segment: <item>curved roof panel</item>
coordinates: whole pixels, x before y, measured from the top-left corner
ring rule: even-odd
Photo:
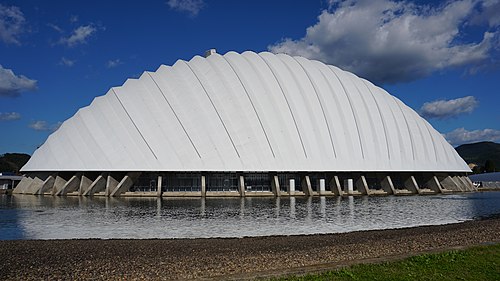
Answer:
[[[161,66],[156,72],[146,72],[138,79],[129,79],[120,87],[111,88],[104,96],[96,97],[90,105],[81,109],[72,117],[64,122],[35,153],[22,170],[26,172],[33,171],[452,171],[469,172],[469,168],[455,151],[431,125],[398,99],[368,81],[336,67],[312,60],[280,54],[245,52],[241,54],[229,52],[224,55],[214,54],[206,58],[196,56],[188,62],[179,60],[172,66]]]

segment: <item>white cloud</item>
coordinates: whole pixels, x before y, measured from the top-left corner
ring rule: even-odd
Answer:
[[[17,120],[21,119],[21,115],[19,113],[15,112],[0,112],[0,121],[10,121]]]
[[[202,0],[169,0],[167,3],[170,8],[171,9],[183,12],[187,12],[190,16],[197,16],[199,12],[205,5],[204,1]]]
[[[28,126],[33,129],[37,131],[45,131],[49,130],[48,122],[40,120],[39,121],[35,121],[31,122]]]
[[[114,59],[116,60],[110,60],[106,63],[106,67],[109,68],[113,68],[118,66],[124,63],[119,59]]]
[[[28,127],[37,131],[49,131],[53,132],[55,131],[61,126],[62,122],[58,122],[50,125],[47,121],[39,120],[38,121],[34,121],[29,124]]]
[[[477,107],[478,103],[475,97],[471,96],[466,96],[466,97],[448,100],[440,100],[429,102],[424,103],[420,110],[420,115],[425,118],[429,118],[444,119],[454,117],[466,113],[470,113]]]
[[[69,47],[72,47],[79,44],[83,44],[87,43],[87,39],[98,30],[92,25],[84,25],[86,26],[81,26],[75,29],[69,37],[62,37],[59,41],[59,43],[65,45]]]
[[[456,146],[467,143],[471,143],[485,141],[500,142],[500,130],[490,129],[477,130],[469,131],[463,128],[458,128],[454,130],[443,135],[448,141],[451,145]]]
[[[69,67],[73,66],[75,64],[75,60],[71,60],[64,57],[62,57],[59,63],[61,65],[63,65]]]
[[[28,78],[22,75],[17,75],[10,69],[3,68],[0,64],[0,96],[13,97],[17,97],[23,92],[37,89],[37,81]]]
[[[421,6],[405,1],[383,0],[378,1],[366,0],[330,1],[331,7],[320,14],[316,24],[307,28],[305,37],[297,40],[287,38],[267,48],[272,52],[298,55],[336,65],[378,83],[394,83],[414,80],[444,69],[463,66],[477,66],[491,58],[492,54],[500,44],[500,30],[494,16],[482,16],[490,18],[488,27],[481,26],[485,31],[481,39],[476,42],[463,42],[462,28],[473,23],[470,19],[480,14],[477,2],[472,0],[448,1],[436,7],[428,6]],[[484,5],[489,1],[479,0]]]
[[[69,20],[71,22],[69,23],[74,23],[78,22],[79,18],[77,15],[72,15]]]
[[[55,24],[49,23],[46,25],[59,33],[63,33],[65,31],[62,28]]]
[[[9,7],[4,5],[0,4],[0,39],[4,42],[8,44],[20,44],[19,37],[25,30],[25,21],[24,15],[18,7],[14,6]]]

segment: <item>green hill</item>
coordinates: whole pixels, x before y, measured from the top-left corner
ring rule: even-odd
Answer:
[[[18,153],[5,153],[7,154],[0,155],[0,172],[8,172],[19,173],[19,171],[27,162],[30,158],[30,155],[26,154]]]
[[[481,166],[484,166],[487,160],[492,160],[494,163],[497,170],[500,170],[500,144],[492,142],[477,142],[479,143],[464,144],[457,147],[456,150],[461,157],[468,163],[474,163]]]

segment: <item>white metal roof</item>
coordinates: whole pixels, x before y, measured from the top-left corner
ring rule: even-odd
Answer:
[[[272,171],[470,171],[467,165],[438,132],[414,111],[395,97],[369,82],[339,68],[303,58],[265,52],[257,53],[248,51],[241,54],[229,52],[224,55],[214,54],[206,58],[196,56],[188,62],[179,59],[173,66],[162,65],[156,72],[146,72],[138,79],[129,79],[123,86],[110,89],[107,94],[95,98],[89,106],[82,108],[72,117],[64,122],[33,155],[21,171]]]

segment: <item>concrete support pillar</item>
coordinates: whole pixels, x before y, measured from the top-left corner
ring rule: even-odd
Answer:
[[[405,188],[414,194],[420,194],[421,192],[421,191],[415,178],[413,175],[410,175],[404,182],[404,184]]]
[[[340,196],[342,195],[342,187],[340,182],[338,176],[333,176],[330,181],[329,183],[330,189],[335,195]]]
[[[81,173],[78,173],[74,175],[56,192],[56,194],[54,195],[59,196],[66,195],[67,193],[72,192],[78,190],[80,183]]]
[[[287,189],[288,194],[292,196],[295,195],[295,179],[289,179],[289,183],[288,190]]]
[[[465,181],[472,191],[477,191],[477,189],[473,184],[469,177],[465,176],[464,176],[461,178]]]
[[[158,175],[157,186],[157,197],[161,197],[162,195],[162,179],[163,179],[162,175]]]
[[[81,177],[79,189],[79,195],[83,195],[84,192],[89,188],[93,181],[84,174]]]
[[[37,173],[30,177],[34,180],[30,183],[30,185],[25,188],[24,193],[25,194],[35,194],[35,193],[42,185],[46,178],[46,175]]]
[[[438,193],[443,193],[444,190],[443,189],[437,177],[436,176],[432,176],[428,182],[427,183],[427,184],[430,188]]]
[[[368,187],[366,179],[364,175],[361,175],[358,179],[355,184],[359,193],[366,195],[370,195],[370,191]]]
[[[467,192],[474,191],[469,187],[467,182],[463,180],[462,176],[454,176],[453,179],[461,186],[462,190],[466,191]]]
[[[311,186],[310,179],[308,175],[306,175],[302,180],[301,184],[302,188],[302,192],[303,191],[305,195],[310,196],[314,195],[313,194],[312,188]]]
[[[451,180],[455,183],[462,192],[467,192],[469,191],[467,187],[468,186],[463,185],[463,184],[459,178],[458,176],[450,176]]]
[[[27,188],[30,186],[34,179],[28,176],[24,176],[13,191],[14,194],[21,194],[25,193]]]
[[[239,175],[238,180],[238,189],[241,197],[245,197],[246,193],[245,186],[244,176],[243,175]]]
[[[102,174],[98,176],[91,184],[82,194],[84,196],[90,196],[94,195],[94,193],[106,190],[107,174]]]
[[[325,179],[319,179],[319,193],[320,195],[324,195],[326,193],[325,186]]]
[[[280,197],[281,195],[279,180],[277,175],[273,175],[272,178],[271,186],[273,194],[277,197]]]
[[[352,195],[354,190],[354,180],[349,178],[344,180],[344,194]]]
[[[201,178],[200,187],[201,191],[201,195],[202,197],[206,197],[206,179],[204,175],[202,175]]]
[[[52,195],[54,196],[60,192],[63,188],[67,182],[67,180],[62,177],[62,176],[58,174],[56,177],[53,188],[51,194]]]
[[[110,196],[113,191],[114,190],[115,190],[119,183],[119,181],[118,180],[114,178],[112,174],[109,174],[107,177],[106,188],[105,192],[105,196]]]
[[[54,187],[55,178],[53,175],[49,175],[42,185],[34,194],[37,195],[42,195],[50,190]]]
[[[112,197],[116,197],[129,190],[140,175],[142,173],[138,172],[130,172],[125,175],[111,193],[110,196]]]
[[[387,175],[388,176],[383,177],[383,178],[381,182],[382,189],[388,194],[396,194],[396,193],[391,177]]]

